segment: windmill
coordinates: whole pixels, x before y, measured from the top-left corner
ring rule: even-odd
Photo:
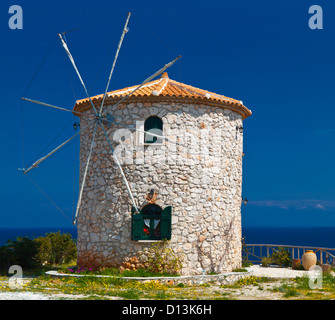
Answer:
[[[73,224],[76,225],[79,212],[81,207],[83,191],[84,191],[86,178],[94,145],[95,136],[98,128],[101,127],[109,145],[114,160],[118,168],[124,184],[126,187],[128,194],[136,213],[138,213],[139,209],[132,192],[119,160],[114,151],[114,149],[108,136],[105,127],[111,124],[115,124],[119,126],[125,126],[129,128],[146,134],[155,137],[162,139],[169,142],[175,143],[168,138],[161,135],[141,130],[133,126],[117,122],[112,114],[104,111],[104,105],[112,76],[124,38],[129,30],[128,25],[131,13],[128,13],[118,45],[103,97],[101,104],[99,108],[95,106],[91,99],[84,81],[78,69],[74,59],[63,36],[64,34],[58,34],[59,40],[67,55],[89,100],[91,106],[94,112],[93,114],[82,112],[76,112],[76,114],[90,118],[90,124],[84,127],[81,127],[77,133],[63,142],[51,151],[37,160],[27,168],[19,168],[26,175],[32,170],[36,168],[54,154],[72,141],[82,133],[88,129],[93,128],[93,136],[91,142],[87,159],[85,165],[83,177],[81,183],[74,217]],[[142,87],[147,83],[162,73],[168,68],[172,66],[181,56],[178,56],[172,61],[166,64],[152,75],[147,78],[139,85],[113,105],[113,108],[117,106]],[[26,97],[21,97],[22,100],[59,110],[72,113],[72,110],[61,107]]]

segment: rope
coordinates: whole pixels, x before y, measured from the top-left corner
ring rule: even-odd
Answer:
[[[49,200],[62,215],[72,224],[71,220],[67,217],[67,216],[55,203],[43,190],[28,174],[25,174],[25,175],[38,190]]]
[[[176,54],[178,55],[177,51],[174,49],[160,38],[157,34],[151,31],[148,26],[147,26],[142,22],[137,18],[139,17],[135,17],[135,19],[145,30],[155,38],[164,46],[170,51],[174,54]],[[181,63],[182,63],[180,59],[179,62],[179,81],[182,82],[182,78]]]
[[[24,148],[25,150],[24,145],[25,145],[24,142],[24,124],[23,107],[23,101],[21,100],[21,130],[22,134],[21,138],[22,140],[22,168],[25,168],[25,155]]]
[[[35,168],[38,167],[39,164],[43,162],[48,158],[53,155],[57,152],[63,147],[68,144],[70,144],[74,141],[73,139],[78,136],[79,136],[79,134],[83,132],[94,122],[93,120],[90,124],[78,131],[78,133],[77,133],[65,141],[50,152],[46,155],[41,158],[35,162],[29,167],[27,169],[23,169],[23,173],[26,173]]]
[[[66,60],[64,55],[62,55],[63,57],[65,67],[68,78],[70,82],[70,84],[72,91],[75,101],[77,100],[77,99],[74,88],[72,80],[70,74],[69,69],[67,65]],[[67,41],[65,36],[64,34],[64,39],[67,44]]]
[[[64,36],[67,33],[69,33],[85,28],[102,23],[108,21],[110,21],[121,16],[124,16],[120,14],[121,15],[116,15],[112,17],[104,19],[98,20],[89,24],[77,27],[78,28],[71,29],[62,33]]]
[[[22,95],[22,96],[26,96],[25,95],[29,89],[32,83],[36,77],[39,72],[41,68],[45,62],[53,47],[57,39],[58,38],[55,38],[51,45],[49,49],[42,60],[41,64],[38,67],[29,83],[24,92]]]
[[[79,161],[80,145],[80,143],[78,143],[77,149],[78,149],[76,153],[75,160],[74,170],[73,177],[73,192],[72,215],[72,221],[74,221],[75,213],[75,201],[76,179],[77,165]]]
[[[111,43],[107,50],[105,51],[107,52],[106,56],[100,66],[97,73],[96,74],[89,88],[89,92],[92,92],[94,86],[97,80],[101,74],[103,69],[107,62],[110,56],[110,51],[111,53],[113,46],[114,48],[114,43]]]
[[[73,121],[71,119],[71,122],[64,127],[57,135],[56,137],[52,139],[49,143],[39,154],[35,156],[27,166],[28,167],[39,158],[42,154],[43,153],[50,147],[52,143],[56,141],[56,140],[67,128],[70,124],[72,124]],[[23,168],[25,168],[24,165]]]
[[[135,21],[136,19],[142,26],[145,30],[160,42],[168,49],[174,54],[175,54],[179,55],[178,54],[174,49],[161,39],[156,35],[158,34],[156,34],[149,29],[149,27],[148,27],[137,18],[139,17],[135,17]]]
[[[141,88],[148,82],[150,81],[157,76],[162,73],[168,68],[172,66],[177,60],[181,58],[180,54],[179,56],[172,61],[164,65],[164,67],[163,67],[157,71],[152,75],[146,79],[139,85],[133,90],[128,94],[118,101],[118,102],[111,106],[111,108],[115,108],[127,98]],[[104,113],[102,113],[103,117],[107,112],[107,111]]]
[[[94,105],[88,92],[84,82],[76,65],[72,55],[71,54],[67,45],[60,34],[58,35],[61,41],[62,45],[66,52],[75,70],[82,85],[89,100],[95,112],[96,115],[97,113],[97,111]]]
[[[22,95],[23,96],[25,95],[30,88],[32,84],[46,60],[50,53],[56,42],[57,38],[55,36],[55,38],[51,45],[44,56],[41,63],[40,64],[37,68],[31,79],[28,84],[25,90]],[[25,166],[25,155],[24,148],[25,150],[24,137],[24,120],[23,103],[21,99],[21,120],[22,140],[22,163],[23,169]]]

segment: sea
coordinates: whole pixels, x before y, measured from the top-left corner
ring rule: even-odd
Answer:
[[[328,248],[335,248],[335,227],[289,227],[285,228],[281,227],[242,227],[242,237],[244,237],[246,244],[263,244],[286,245],[304,246]],[[74,227],[50,227],[38,228],[0,228],[0,247],[6,244],[7,240],[14,240],[18,237],[28,237],[32,239],[39,237],[52,232],[70,233],[73,239],[77,239],[77,229]]]
[[[77,229],[74,227],[36,227],[16,228],[12,227],[10,228],[0,228],[0,246],[4,246],[8,240],[15,240],[19,237],[27,237],[31,239],[35,239],[41,236],[45,236],[47,233],[51,233],[60,231],[60,233],[70,233],[73,239],[77,240]]]

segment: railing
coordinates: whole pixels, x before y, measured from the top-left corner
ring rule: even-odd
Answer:
[[[329,264],[335,267],[335,248],[326,248],[314,247],[300,246],[286,245],[264,244],[245,244],[243,247],[244,260],[254,263],[261,263],[263,257],[270,257],[273,252],[278,250],[278,248],[286,248],[291,254],[292,259],[301,259],[306,250],[312,250],[317,256],[318,261],[322,264]]]

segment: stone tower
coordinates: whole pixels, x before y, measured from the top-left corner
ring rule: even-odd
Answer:
[[[82,206],[78,218],[78,266],[120,266],[126,258],[134,256],[155,241],[168,238],[170,247],[184,255],[182,274],[199,274],[204,271],[226,272],[241,266],[241,205],[243,134],[242,121],[252,114],[240,101],[200,89],[169,79],[166,72],[159,79],[149,82],[121,103],[116,104],[137,86],[109,92],[106,97],[104,111],[106,115],[105,129],[115,153],[120,161],[134,198],[141,212],[136,214],[119,170],[112,157],[111,147],[101,126],[97,131],[82,199]],[[92,118],[83,116],[76,112],[94,113],[88,99],[76,101],[73,113],[80,117],[81,129],[85,128],[80,137],[80,179],[82,180],[86,160],[88,156],[93,134]],[[90,97],[94,105],[99,109],[103,95]],[[144,132],[150,132],[167,138],[148,135]]]

